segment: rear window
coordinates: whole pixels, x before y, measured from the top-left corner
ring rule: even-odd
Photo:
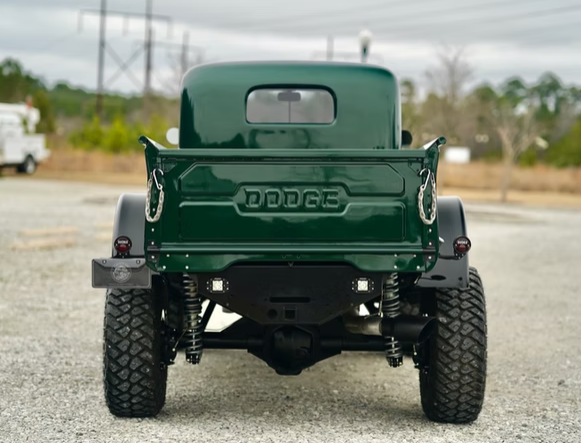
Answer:
[[[248,95],[246,106],[246,118],[249,123],[308,124],[328,124],[334,122],[336,113],[334,96],[327,89],[290,89],[263,88],[254,90]]]

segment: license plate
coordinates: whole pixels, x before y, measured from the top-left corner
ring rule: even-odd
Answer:
[[[144,258],[135,259],[123,258],[118,259],[112,258],[105,258],[101,259],[92,259],[92,284],[93,288],[151,288],[151,270],[147,266]]]

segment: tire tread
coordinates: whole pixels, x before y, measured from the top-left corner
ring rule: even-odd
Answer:
[[[436,290],[436,315],[438,319],[438,328],[435,338],[430,339],[429,350],[429,367],[427,372],[420,368],[420,384],[422,407],[427,417],[433,421],[449,423],[470,423],[477,419],[481,411],[484,399],[486,379],[487,353],[487,334],[485,298],[481,280],[476,268],[469,268],[469,287],[464,289],[453,288]]]
[[[157,415],[165,403],[167,368],[162,367],[161,354],[161,313],[160,301],[155,295],[154,289],[109,289],[107,293],[104,326],[104,387],[107,406],[112,414],[122,417],[149,417]]]

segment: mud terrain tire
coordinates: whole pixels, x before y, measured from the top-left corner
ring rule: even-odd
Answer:
[[[464,289],[436,289],[429,306],[423,307],[423,311],[438,318],[437,332],[418,351],[420,358],[420,387],[422,406],[426,415],[430,420],[447,423],[470,423],[477,419],[483,405],[485,389],[487,350],[487,332],[485,298],[481,280],[476,269],[470,267],[469,287]]]
[[[104,383],[106,403],[111,413],[120,417],[151,417],[158,414],[165,402],[167,375],[167,366],[163,360],[162,327],[162,298],[156,295],[155,285],[152,289],[111,289],[107,291],[104,326]]]

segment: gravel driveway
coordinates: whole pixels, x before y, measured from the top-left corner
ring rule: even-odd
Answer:
[[[421,411],[417,373],[409,359],[401,369],[391,369],[380,354],[349,353],[324,361],[297,377],[280,377],[259,360],[243,351],[205,351],[201,367],[188,366],[182,357],[170,368],[167,403],[156,419],[118,419],[109,414],[103,399],[101,363],[104,291],[90,288],[90,259],[109,254],[109,233],[117,196],[128,188],[14,178],[0,180],[0,441],[116,442],[177,441],[210,442],[412,442],[581,442],[581,292],[579,288],[579,252],[581,248],[581,213],[468,205],[469,233],[474,244],[470,262],[479,268],[487,293],[489,324],[489,373],[486,402],[479,420],[471,425],[445,425],[428,422]]]

